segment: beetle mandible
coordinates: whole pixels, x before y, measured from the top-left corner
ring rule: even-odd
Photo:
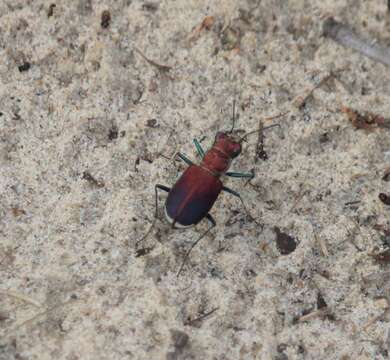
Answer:
[[[235,100],[233,106],[232,127],[230,131],[222,132],[217,132],[214,142],[211,148],[205,153],[200,143],[197,139],[193,140],[196,149],[202,160],[199,165],[195,164],[186,156],[180,152],[175,154],[189,166],[179,178],[172,188],[159,184],[155,184],[155,218],[150,229],[137,243],[145,239],[153,228],[157,218],[158,206],[158,189],[168,193],[164,208],[166,218],[173,228],[187,228],[195,225],[205,218],[209,221],[210,226],[191,246],[185,255],[183,262],[177,274],[179,276],[191,251],[203,237],[207,235],[216,225],[216,222],[209,212],[221,192],[224,191],[239,198],[246,212],[249,213],[239,193],[223,185],[220,178],[224,175],[235,178],[245,178],[252,179],[255,173],[231,172],[228,171],[232,161],[241,153],[242,147],[242,143],[248,135],[258,132],[258,130],[250,132],[241,137],[233,134],[235,123]],[[279,126],[279,124],[274,124],[262,129],[262,131],[270,127]]]

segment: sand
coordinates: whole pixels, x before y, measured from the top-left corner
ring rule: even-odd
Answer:
[[[390,184],[384,177],[390,166],[390,130],[374,126],[359,130],[348,119],[345,108],[390,117],[390,68],[343,47],[323,36],[322,24],[330,16],[351,26],[356,32],[390,46],[390,18],[385,1],[292,0],[264,1],[82,1],[17,1],[3,0],[0,7],[0,359],[170,359],[289,359],[388,359],[390,350],[389,315],[390,275],[386,256],[377,256],[390,245],[390,208],[377,197],[382,193],[390,194]],[[232,171],[254,171],[256,177],[249,183],[243,179],[223,179],[225,185],[240,192],[251,216],[244,211],[238,199],[224,192],[211,210],[218,226],[195,247],[179,279],[176,274],[190,245],[207,229],[207,221],[187,230],[172,230],[163,218],[163,192],[160,197],[159,220],[148,238],[136,249],[136,242],[147,232],[154,218],[154,186],[158,183],[171,187],[186,165],[171,158],[179,150],[198,163],[192,138],[203,139],[202,146],[211,147],[216,131],[230,129],[233,99],[238,105],[237,129],[242,133],[258,129],[261,119],[265,126],[279,122],[280,127],[267,130],[263,139],[267,161],[256,156],[257,134],[247,139],[241,155],[232,163]],[[279,232],[287,242],[296,242],[294,251],[284,251],[275,235]]]

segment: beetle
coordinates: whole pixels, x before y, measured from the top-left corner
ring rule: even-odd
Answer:
[[[254,176],[254,172],[247,173],[239,172],[230,172],[228,171],[232,161],[242,152],[242,143],[248,135],[258,132],[259,130],[250,132],[241,137],[239,137],[233,133],[235,122],[235,102],[233,102],[232,128],[228,131],[221,131],[217,132],[213,145],[206,153],[197,139],[193,140],[196,149],[202,160],[199,164],[195,164],[185,155],[179,152],[175,154],[189,166],[179,178],[172,188],[159,184],[155,184],[155,217],[151,227],[147,233],[137,243],[145,239],[153,228],[157,218],[158,206],[158,191],[161,190],[167,192],[168,196],[165,202],[164,209],[166,218],[173,228],[187,228],[195,225],[205,218],[209,221],[210,227],[194,242],[186,253],[182,264],[177,275],[179,276],[191,251],[203,237],[207,235],[216,225],[216,222],[209,212],[213,206],[219,195],[223,191],[239,198],[246,212],[249,213],[239,193],[223,185],[221,178],[223,176],[252,179]],[[274,126],[279,126],[279,124],[275,124],[261,129],[261,131]]]

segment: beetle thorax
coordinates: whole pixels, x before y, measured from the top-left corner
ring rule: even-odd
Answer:
[[[213,147],[206,153],[204,158],[201,164],[201,166],[205,168],[214,174],[219,176],[223,174],[228,170],[230,166],[231,160],[227,155],[222,152],[217,148]]]
[[[232,159],[239,155],[241,151],[241,143],[234,138],[230,133],[218,132],[216,135],[214,143],[212,147],[206,154],[200,166],[211,172],[214,176],[219,176],[225,173],[229,169]]]

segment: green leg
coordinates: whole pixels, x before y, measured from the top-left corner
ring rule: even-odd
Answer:
[[[180,153],[178,153],[174,156],[177,156],[182,160],[188,165],[190,166],[193,165],[193,162],[183,154],[179,152]]]
[[[241,200],[242,200],[242,199],[239,193],[225,186],[223,186],[222,189],[222,191],[224,191],[231,194],[232,195],[236,196],[237,197]]]
[[[251,173],[232,172],[228,172],[224,175],[229,176],[235,178],[250,178],[250,179],[254,178],[255,174],[253,172]]]
[[[193,142],[200,157],[203,159],[203,158],[205,154],[205,153],[202,147],[201,146],[200,142],[196,139],[193,139]]]

